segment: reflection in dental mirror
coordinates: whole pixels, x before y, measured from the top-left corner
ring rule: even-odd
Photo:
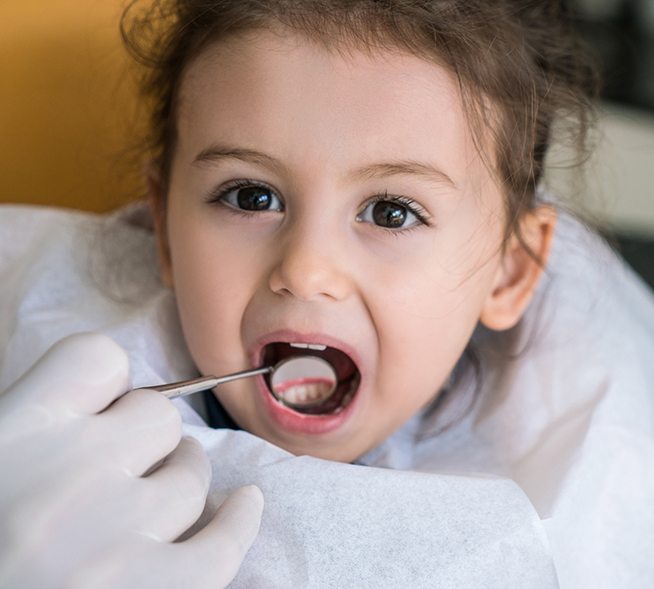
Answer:
[[[319,357],[307,355],[308,356],[295,356],[279,362],[275,367],[270,377],[269,384],[271,392],[276,399],[288,407],[301,409],[321,404],[332,396],[336,390],[337,378],[333,367],[325,360]]]

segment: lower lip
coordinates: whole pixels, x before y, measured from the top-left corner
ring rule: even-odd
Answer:
[[[361,383],[359,383],[359,389],[346,407],[336,414],[320,415],[304,415],[284,406],[275,400],[270,393],[263,377],[258,376],[256,380],[260,394],[263,399],[264,406],[273,421],[287,432],[309,435],[318,435],[330,433],[340,428],[351,416],[354,410],[361,391]]]

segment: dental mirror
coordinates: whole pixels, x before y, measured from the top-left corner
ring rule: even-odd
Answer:
[[[269,375],[268,380],[269,389],[276,400],[293,409],[304,409],[321,404],[333,395],[337,387],[338,380],[334,368],[325,360],[316,356],[307,355],[289,357],[274,365],[236,373],[220,377],[208,376],[169,384],[138,388],[133,390],[147,389],[160,392],[170,399],[189,395],[206,390],[231,381],[259,375]]]
[[[276,399],[290,408],[301,409],[317,405],[330,398],[336,389],[337,379],[334,369],[326,360],[316,356],[294,356],[281,361],[275,367],[269,378],[270,389]]]

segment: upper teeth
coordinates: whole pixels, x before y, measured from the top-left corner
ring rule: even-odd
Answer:
[[[294,348],[309,349],[313,350],[322,351],[326,350],[326,345],[319,344],[297,343],[290,343],[289,345]]]

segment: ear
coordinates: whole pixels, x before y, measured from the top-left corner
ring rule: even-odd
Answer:
[[[166,195],[159,168],[154,161],[149,161],[144,170],[144,174],[148,196],[148,201],[152,216],[156,241],[160,268],[160,277],[165,286],[173,288],[172,266],[167,232],[166,215]]]
[[[514,326],[522,316],[532,298],[549,256],[557,219],[555,210],[548,206],[541,206],[525,215],[520,223],[521,234],[524,246],[515,234],[511,237],[503,254],[502,262],[496,275],[492,290],[484,304],[479,320],[487,327],[494,330],[505,330]],[[525,246],[526,244],[542,263],[541,264],[529,254]]]

